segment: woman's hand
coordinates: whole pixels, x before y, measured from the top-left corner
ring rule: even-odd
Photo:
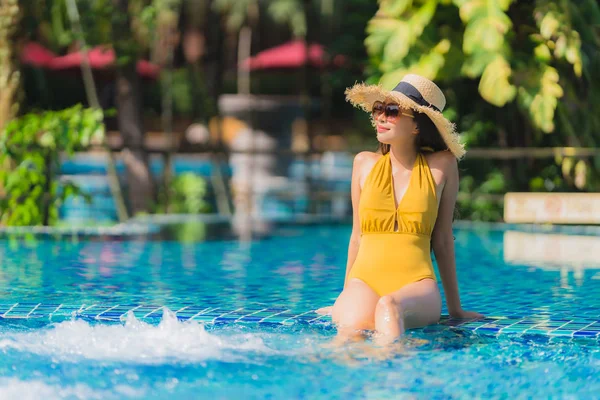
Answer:
[[[316,310],[316,313],[322,315],[331,315],[332,310],[332,306],[326,306],[328,307],[323,307]]]
[[[450,316],[453,318],[458,319],[479,319],[484,317],[485,316],[481,314],[476,312],[470,311],[466,311],[462,309],[460,309],[460,310],[452,312],[450,312]]]

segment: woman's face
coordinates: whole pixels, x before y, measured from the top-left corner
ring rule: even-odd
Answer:
[[[399,144],[408,145],[414,143],[416,134],[418,133],[412,110],[402,108],[396,103],[389,103],[375,102],[373,106],[372,115],[375,125],[378,141],[385,144]]]

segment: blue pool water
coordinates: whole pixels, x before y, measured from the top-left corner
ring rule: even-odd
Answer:
[[[169,227],[165,234],[130,237],[0,237],[0,398],[189,398],[209,395],[218,398],[429,398],[518,397],[599,398],[600,388],[600,264],[592,254],[598,237],[482,229],[456,230],[457,266],[463,307],[485,313],[485,320],[466,323],[443,318],[441,324],[409,332],[393,349],[381,350],[368,341],[334,349],[329,345],[336,331],[328,318],[314,314],[315,309],[332,303],[342,287],[350,225],[278,225],[269,236],[246,243],[237,241],[223,224],[198,224],[190,236],[179,235],[187,227]]]

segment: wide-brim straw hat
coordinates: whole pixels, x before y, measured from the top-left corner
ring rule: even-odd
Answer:
[[[369,85],[362,83],[357,84],[345,91],[346,99],[355,106],[359,107],[368,112],[372,112],[372,107],[375,101],[388,102],[395,102],[402,107],[426,114],[436,126],[439,133],[449,149],[457,159],[462,158],[466,152],[453,123],[444,117],[442,112],[446,104],[446,99],[440,88],[431,80],[415,74],[407,74],[393,90],[387,90],[380,85]]]

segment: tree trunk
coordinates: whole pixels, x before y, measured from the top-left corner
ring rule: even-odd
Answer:
[[[241,67],[241,63],[250,57],[251,53],[252,33],[252,29],[248,26],[244,26],[240,29],[238,43],[238,64],[237,69],[238,77],[237,82],[238,86],[238,94],[248,95],[250,92],[250,70]]]
[[[135,64],[128,64],[118,68],[117,74],[116,91],[117,119],[119,130],[122,136],[124,145],[124,160],[126,167],[129,199],[132,215],[141,212],[148,212],[154,200],[154,188],[148,165],[147,155],[143,146],[144,140],[144,133],[142,119],[139,79],[136,71]]]
[[[9,73],[7,73],[8,77],[8,82],[0,82],[0,132],[16,112],[16,107],[15,96],[18,85],[18,78],[15,79],[15,73],[10,71],[10,69],[3,69]]]
[[[138,56],[133,36],[129,14],[129,0],[113,0],[116,11],[113,17],[113,40],[117,61],[116,95],[117,117],[118,128],[123,139],[124,147],[123,154],[127,172],[128,194],[132,216],[140,212],[148,212],[155,201],[153,181],[148,166],[147,154],[144,148],[144,130],[142,120],[142,106],[139,79],[136,69]],[[119,61],[126,56],[129,60],[125,65]]]
[[[16,113],[18,108],[18,103],[16,99],[20,81],[20,74],[18,68],[16,50],[16,30],[19,24],[20,14],[19,6],[17,0],[0,0],[0,131]]]

